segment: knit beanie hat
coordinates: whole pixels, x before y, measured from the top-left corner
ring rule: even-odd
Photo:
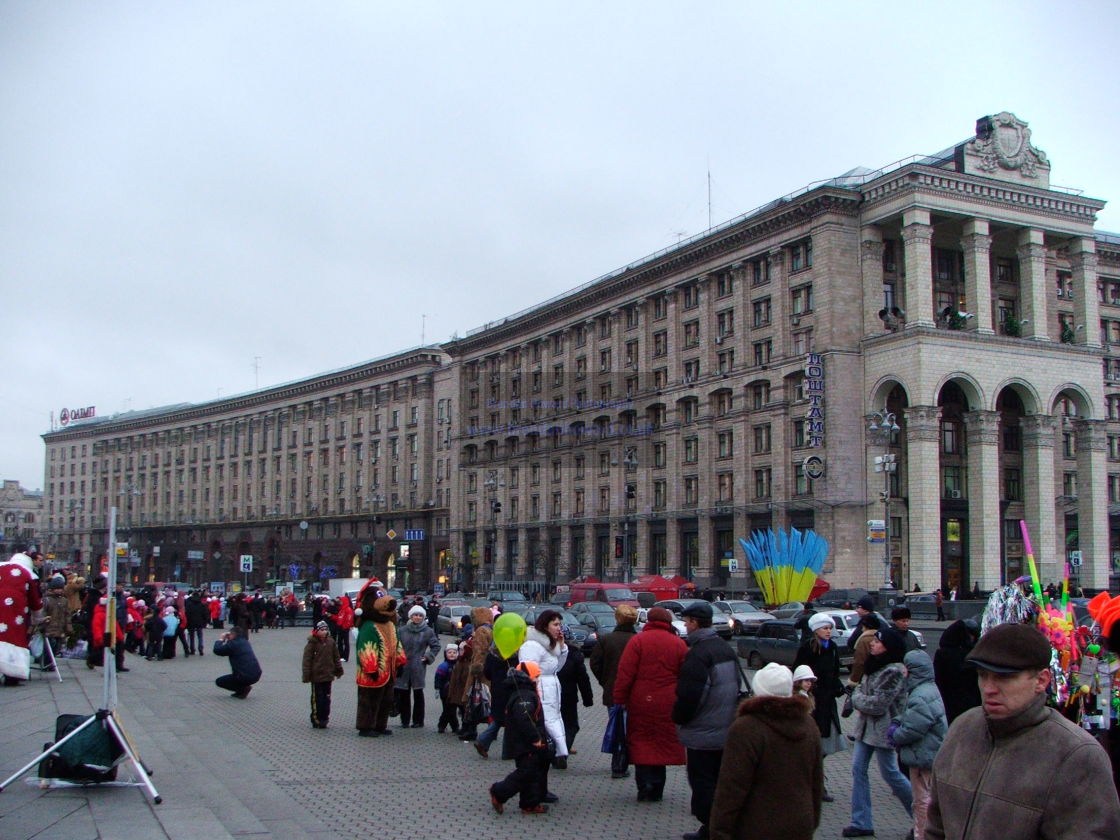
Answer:
[[[755,696],[772,696],[787,697],[792,696],[793,674],[787,666],[772,662],[767,665],[756,673],[752,685]]]
[[[901,662],[905,654],[905,643],[902,636],[898,631],[888,627],[884,627],[876,632],[876,638],[885,646],[887,655],[891,661]]]
[[[647,621],[652,622],[656,621],[671,625],[673,617],[669,610],[661,607],[653,607],[647,614]]]
[[[808,622],[808,626],[811,632],[814,632],[822,627],[830,627],[835,629],[835,623],[829,615],[821,613],[816,613],[809,618]]]
[[[322,620],[316,623],[315,628],[316,631],[323,630],[329,630],[329,626],[326,621]]]
[[[408,614],[409,619],[415,615],[418,615],[426,617],[426,610],[422,607],[418,605],[415,605],[409,609]]]

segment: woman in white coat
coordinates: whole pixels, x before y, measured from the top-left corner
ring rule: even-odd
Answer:
[[[558,769],[566,769],[567,751],[564,726],[561,715],[561,689],[557,674],[567,659],[568,649],[563,637],[561,616],[558,611],[549,609],[540,612],[533,626],[527,629],[526,638],[519,650],[519,662],[536,662],[541,672],[538,682],[546,730],[554,742],[556,750],[553,765]]]

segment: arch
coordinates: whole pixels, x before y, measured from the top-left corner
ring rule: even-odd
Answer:
[[[903,382],[894,376],[884,376],[873,385],[869,392],[869,405],[875,410],[884,405],[890,400],[897,399],[896,390],[901,390],[902,396],[900,401],[903,406],[908,406],[912,404],[911,395]]]
[[[1085,389],[1077,383],[1068,382],[1058,386],[1053,391],[1048,403],[1049,413],[1058,414],[1059,403],[1065,398],[1069,399],[1075,407],[1077,416],[1082,419],[1100,419],[1100,412],[1094,410],[1093,400]]]
[[[974,376],[960,371],[945,374],[934,388],[931,404],[939,404],[945,389],[949,385],[956,385],[965,397],[966,411],[986,410],[994,410],[994,398],[990,406],[986,401],[983,389]]]
[[[997,385],[993,392],[993,405],[997,411],[999,402],[1004,392],[1009,390],[1014,392],[1023,406],[1023,414],[1028,415],[1042,413],[1046,410],[1036,388],[1030,383],[1020,377],[1010,377]]]

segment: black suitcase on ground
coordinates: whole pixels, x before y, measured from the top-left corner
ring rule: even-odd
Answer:
[[[52,751],[39,763],[38,776],[44,779],[62,779],[67,781],[97,783],[115,780],[117,775],[117,762],[124,753],[114,736],[98,722],[87,727],[77,736],[69,741],[56,751]],[[56,719],[55,741],[44,744],[44,752],[92,716],[63,714]]]

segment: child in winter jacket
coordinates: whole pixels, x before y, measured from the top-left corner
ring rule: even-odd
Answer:
[[[310,718],[313,728],[326,729],[329,721],[331,702],[332,681],[343,676],[343,667],[336,643],[330,634],[329,627],[326,621],[319,621],[308,639],[303,653],[302,666],[302,682],[312,684]]]
[[[927,811],[931,795],[932,765],[944,739],[948,728],[943,700],[935,682],[933,664],[928,654],[920,650],[907,652],[903,660],[908,672],[907,683],[908,697],[902,713],[888,731],[889,739],[898,749],[900,759],[909,767],[913,797],[914,838],[924,837]]]
[[[541,800],[557,801],[547,793],[547,773],[554,749],[544,725],[543,712],[536,684],[541,668],[534,662],[524,662],[510,669],[506,678],[510,685],[510,696],[505,712],[505,737],[502,757],[515,759],[515,769],[502,780],[490,786],[491,805],[499,815],[504,809],[504,803],[518,793],[522,814],[544,814],[548,809]]]
[[[445,660],[435,669],[434,686],[442,703],[442,713],[437,726],[439,734],[445,733],[449,727],[452,734],[458,735],[460,729],[462,706],[451,703],[449,692],[449,687],[452,671],[459,656],[459,649],[456,643],[448,643],[445,649]]]

